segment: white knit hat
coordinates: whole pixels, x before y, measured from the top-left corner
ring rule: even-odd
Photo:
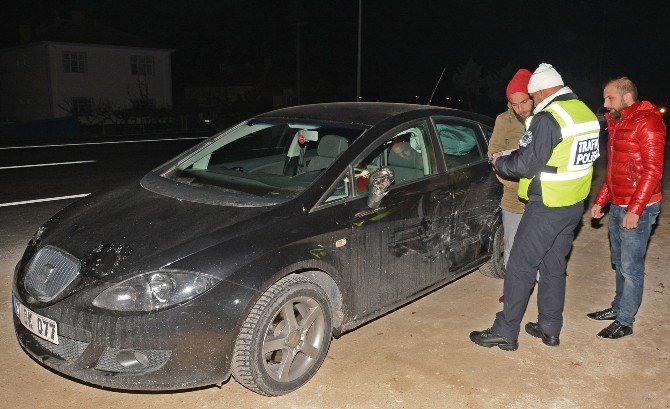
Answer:
[[[531,76],[528,85],[528,92],[533,93],[542,89],[546,89],[558,86],[563,86],[564,83],[560,74],[555,70],[551,64],[541,63]]]

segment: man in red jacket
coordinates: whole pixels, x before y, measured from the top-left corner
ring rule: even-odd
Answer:
[[[632,334],[634,320],[642,299],[645,267],[644,260],[651,229],[660,210],[661,190],[666,132],[664,123],[657,107],[647,101],[637,101],[637,88],[629,78],[623,77],[611,81],[604,87],[604,107],[610,111],[606,115],[608,126],[608,160],[606,180],[595,200],[591,212],[592,217],[598,219],[603,217],[602,207],[610,202],[609,230],[612,262],[616,268],[616,293],[610,308],[587,314],[590,319],[615,321],[598,333],[599,337],[616,339]]]

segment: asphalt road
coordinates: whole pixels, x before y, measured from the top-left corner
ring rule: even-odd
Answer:
[[[67,142],[61,141],[54,143],[43,141],[38,143],[2,145],[0,140],[0,207],[4,207],[30,204],[25,202],[88,194],[100,190],[108,189],[139,178],[148,171],[202,140],[198,137],[182,137],[169,139],[149,138],[139,139],[91,140],[76,142]]]

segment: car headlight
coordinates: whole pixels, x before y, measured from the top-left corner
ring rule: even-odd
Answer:
[[[141,274],[118,283],[106,289],[93,300],[93,305],[110,310],[125,311],[152,311],[168,307],[185,302],[205,292],[222,280],[212,276],[187,271],[161,270]]]

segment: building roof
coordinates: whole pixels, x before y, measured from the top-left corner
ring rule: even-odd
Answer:
[[[94,19],[87,18],[83,12],[72,12],[69,18],[64,18],[56,17],[51,25],[42,25],[30,27],[30,30],[22,32],[22,44],[46,42],[87,44],[162,49],[166,49],[156,42],[145,39],[136,35],[127,33],[106,25]]]

